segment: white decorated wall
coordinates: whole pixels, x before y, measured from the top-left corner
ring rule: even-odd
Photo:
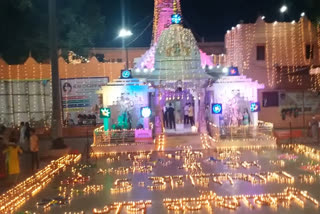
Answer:
[[[206,90],[213,91],[213,96],[210,97],[210,108],[213,103],[222,103],[222,116],[225,116],[227,110],[233,105],[238,105],[239,112],[243,113],[244,109],[247,108],[249,112],[251,121],[251,125],[257,126],[258,122],[258,112],[250,112],[250,102],[258,102],[258,89],[263,89],[264,85],[260,84],[256,81],[251,81],[253,80],[244,76],[227,76],[219,79],[210,87]],[[216,125],[219,125],[219,114],[211,114],[212,120]],[[238,104],[232,103],[236,100],[240,100]]]
[[[7,126],[16,125],[20,124],[21,121],[34,123],[35,126],[45,126],[44,122],[45,123],[50,124],[51,120],[51,110],[52,106],[51,89],[51,81],[37,81],[0,81],[0,123]]]

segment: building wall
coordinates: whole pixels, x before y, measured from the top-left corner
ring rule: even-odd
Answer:
[[[51,121],[52,101],[51,72],[50,64],[42,64],[37,62],[30,56],[23,64],[13,65],[8,65],[5,61],[0,58],[0,124],[11,125],[17,125],[23,121],[29,121],[35,126],[45,127],[50,125]],[[124,63],[99,63],[96,58],[91,58],[89,63],[73,64],[67,64],[63,58],[59,58],[59,74],[61,79],[98,77],[108,77],[110,81],[119,77],[120,75],[120,70],[124,68]]]
[[[223,42],[198,42],[198,47],[204,52],[209,55],[216,55],[225,54],[225,43]]]
[[[320,95],[314,92],[302,90],[283,90],[266,89],[262,90],[259,90],[258,97],[261,104],[261,111],[259,114],[259,119],[263,121],[272,122],[276,128],[289,128],[290,126],[293,128],[304,128],[308,127],[310,120],[311,122],[312,117],[317,115],[320,116]],[[264,107],[263,92],[277,92],[278,94],[279,102],[277,106]],[[294,111],[296,108],[298,112],[298,115],[294,116]],[[286,112],[285,116],[283,119],[282,112],[284,109]],[[282,98],[283,95],[286,96],[286,99]],[[291,114],[289,110],[293,110]],[[302,109],[305,109],[304,114]]]
[[[225,40],[227,59],[227,66],[237,66],[241,74],[245,75],[263,84],[267,87],[259,92],[259,99],[262,105],[264,101],[262,94],[269,91],[280,92],[286,94],[294,93],[298,90],[299,93],[306,93],[311,90],[315,91],[320,89],[320,75],[309,76],[308,71],[311,65],[320,65],[320,29],[314,25],[305,17],[301,17],[298,22],[280,22],[266,23],[260,16],[256,23],[248,24],[240,24],[228,31],[225,36]],[[287,115],[285,119],[282,119],[282,110],[289,107],[279,103],[279,106],[269,107],[261,107],[261,111],[258,119],[274,123],[275,128],[286,128],[290,127],[290,122],[292,127],[306,127],[312,116],[320,114],[320,109],[316,107],[311,111],[306,111],[303,113],[301,103],[295,105],[301,109],[297,117]],[[265,46],[264,60],[257,60],[257,46]],[[306,98],[306,101],[314,102],[315,106],[320,105],[320,97],[317,104],[317,92],[312,97]],[[307,50],[307,45],[313,46],[313,51]],[[306,72],[301,75],[301,69],[307,68]],[[300,75],[291,75],[294,73],[300,73]],[[290,108],[295,108],[294,102]],[[308,59],[307,55],[314,55]]]
[[[125,63],[126,61],[126,52],[124,48],[94,48],[89,50],[89,55],[96,56],[100,58],[99,55],[107,62],[112,62]],[[134,66],[134,59],[140,57],[150,48],[146,47],[142,47],[130,48],[132,47],[128,48],[128,56],[129,68],[133,68]]]
[[[319,27],[315,27],[306,17],[302,17],[298,22],[279,22],[267,23],[259,17],[255,24],[240,24],[228,31],[225,36],[225,41],[227,57],[227,66],[237,66],[241,73],[265,84],[267,88],[272,88],[281,85],[282,80],[280,76],[276,74],[276,68],[280,67],[291,66],[295,68],[303,66],[320,65],[320,31]],[[265,46],[265,60],[257,60],[257,46]],[[313,58],[307,59],[307,55],[311,53],[306,53],[306,45],[313,45]],[[289,80],[298,83],[300,81],[299,77],[293,77]],[[289,74],[296,71],[294,69],[288,69],[287,73]]]

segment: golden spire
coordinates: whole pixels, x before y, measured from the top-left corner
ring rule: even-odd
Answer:
[[[178,13],[177,4],[176,0],[173,0],[173,10],[174,14],[177,14]]]

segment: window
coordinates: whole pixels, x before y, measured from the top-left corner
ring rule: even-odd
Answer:
[[[257,48],[257,60],[265,60],[265,46],[263,45],[258,45]]]
[[[123,62],[122,61],[122,58],[118,58],[117,61],[119,63]]]
[[[264,92],[262,93],[263,101],[263,107],[272,107],[279,106],[279,96],[277,91],[273,92]]]
[[[307,44],[305,47],[306,55],[306,59],[313,59],[313,45]]]

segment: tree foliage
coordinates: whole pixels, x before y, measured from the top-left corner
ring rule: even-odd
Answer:
[[[31,53],[34,58],[40,62],[47,61],[49,56],[48,45],[48,0],[0,0],[0,19],[4,20],[0,26],[0,55],[10,64],[23,62],[28,56]],[[101,12],[96,0],[71,0],[65,1],[61,0],[57,0],[57,19],[58,41],[59,48],[63,50],[63,53],[71,50],[80,55],[87,56],[87,48],[94,47],[97,41],[101,38],[104,31],[104,25],[105,19]]]

